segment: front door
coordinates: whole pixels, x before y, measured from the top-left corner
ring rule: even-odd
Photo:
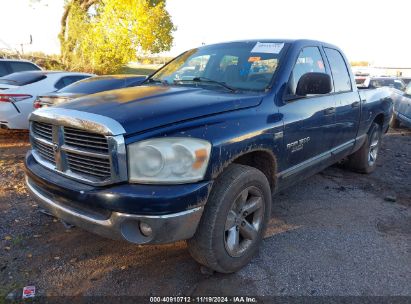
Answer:
[[[334,135],[335,119],[335,102],[332,95],[328,94],[324,95],[319,95],[303,97],[295,99],[288,98],[284,105],[280,108],[280,113],[283,113],[284,127],[284,152],[286,156],[286,162],[284,167],[288,170],[294,167],[298,167],[302,170],[316,161],[320,161],[330,149],[330,143]],[[318,47],[306,47],[301,50],[291,75],[288,86],[288,95],[292,96],[295,95],[296,87],[301,76],[309,72],[316,72],[327,73],[324,62]]]

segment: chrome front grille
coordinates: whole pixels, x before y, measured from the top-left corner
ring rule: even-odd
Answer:
[[[70,125],[70,121],[64,119],[63,123],[47,119],[43,121],[32,120],[30,124],[30,138],[33,148],[32,153],[36,160],[43,165],[60,173],[85,182],[91,184],[102,185],[122,181],[127,178],[127,173],[125,157],[125,148],[123,135],[119,135],[103,134],[90,130],[89,124],[83,122],[85,129],[80,128],[73,122],[74,126]],[[99,131],[103,128],[95,128]]]
[[[77,172],[81,174],[91,174],[99,178],[106,178],[111,176],[111,171],[110,160],[107,158],[103,158],[83,155],[75,154],[76,153],[67,152],[68,166],[73,172]]]
[[[34,147],[38,153],[44,160],[48,161],[52,164],[55,164],[55,161],[53,147],[41,141],[37,140],[34,143],[33,149]]]
[[[104,135],[92,133],[90,132],[68,127],[64,127],[65,144],[78,147],[81,149],[85,149],[107,154],[108,152],[108,143],[106,138]]]
[[[38,122],[33,122],[32,128],[33,126],[33,132],[38,136],[47,140],[52,141],[52,126],[53,125],[44,123]]]

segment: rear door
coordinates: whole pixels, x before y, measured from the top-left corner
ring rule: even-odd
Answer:
[[[354,139],[356,138],[359,125],[360,115],[360,98],[357,89],[353,87],[349,71],[345,60],[342,54],[338,50],[325,47],[324,50],[330,66],[334,86],[333,97],[336,107],[336,127],[332,142],[332,148],[336,149],[333,154],[343,153],[350,150],[350,149],[354,144]]]
[[[301,97],[295,96],[295,91],[299,80],[301,76],[309,72],[315,72],[328,73],[325,66],[323,57],[318,47],[314,46],[312,47],[306,47],[301,50],[295,64],[288,83],[288,96],[284,105],[280,107],[280,111],[284,116],[284,127],[285,155],[287,155],[287,167],[290,168],[296,166],[301,168],[305,167],[304,162],[309,166],[320,160],[330,149],[330,143],[334,135],[335,117],[335,108],[333,96],[329,94]]]

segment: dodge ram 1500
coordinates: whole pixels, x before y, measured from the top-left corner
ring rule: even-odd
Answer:
[[[344,159],[353,170],[364,173],[372,172],[375,168],[382,136],[387,130],[392,111],[391,94],[385,88],[358,91],[347,59],[338,47],[323,42],[304,40],[255,40],[216,44],[189,50],[174,59],[153,74],[140,86],[90,95],[59,106],[37,110],[30,116],[30,136],[32,147],[26,157],[26,182],[35,199],[58,218],[100,235],[139,244],[155,244],[186,240],[191,254],[200,264],[222,273],[234,272],[248,263],[257,251],[270,217],[271,204],[275,202],[275,193]]]

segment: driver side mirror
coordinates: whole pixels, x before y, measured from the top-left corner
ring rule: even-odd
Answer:
[[[322,94],[327,94],[331,92],[332,88],[331,82],[331,78],[328,74],[324,73],[314,72],[308,72],[310,73],[303,74],[299,80],[297,86],[296,91],[296,95],[299,96],[315,95]]]

